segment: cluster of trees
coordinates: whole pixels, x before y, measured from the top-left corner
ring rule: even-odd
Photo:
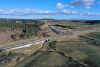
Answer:
[[[92,21],[88,20],[88,21],[83,22],[90,25],[99,24],[100,24],[100,20],[90,20]]]
[[[22,38],[26,38],[31,36],[34,35],[36,36],[37,35],[39,30],[40,30],[40,26],[35,24],[31,25],[33,24],[27,24],[24,26],[23,27],[21,31],[20,37]]]
[[[52,25],[55,26],[64,28],[75,29],[75,26],[69,26],[59,25],[55,24],[57,25]]]
[[[14,59],[16,59],[16,63],[20,58],[20,56],[25,55],[23,54],[20,53],[20,54],[12,52],[7,52],[7,51],[2,49],[1,51],[0,49],[0,65],[1,63],[5,64],[9,63]]]
[[[56,50],[56,43],[58,42],[55,41],[51,41],[53,42],[48,42],[48,49],[51,49]]]
[[[7,22],[0,23],[0,32],[11,31],[20,31],[20,33],[14,34],[11,35],[11,38],[15,40],[16,40],[16,37],[19,36],[21,38],[27,38],[34,35],[37,35],[39,30],[42,29],[40,27],[43,23],[36,21],[32,22],[34,23],[29,22],[31,23],[13,23],[15,22],[11,23],[13,22],[5,23]],[[23,22],[25,22],[24,20]]]
[[[2,62],[3,63],[7,63],[10,59],[12,54],[7,52],[5,51],[7,50],[0,49],[0,64]]]

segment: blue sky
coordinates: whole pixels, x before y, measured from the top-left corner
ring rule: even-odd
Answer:
[[[63,19],[82,19],[89,20],[87,19],[94,20],[100,20],[100,1],[98,0],[1,0],[0,3],[0,18],[16,18],[31,19],[47,18]]]

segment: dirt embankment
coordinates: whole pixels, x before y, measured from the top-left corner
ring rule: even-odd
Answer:
[[[54,32],[49,28],[48,23],[45,23],[45,24],[41,26],[41,30],[38,35],[40,36],[38,37],[44,37],[53,36],[57,34]]]
[[[2,44],[8,42],[12,40],[11,35],[13,32],[9,31],[5,31],[7,32],[0,32],[0,44]]]
[[[20,32],[21,31],[17,30],[12,31],[8,30],[6,31],[0,31],[0,45],[13,41],[19,40],[21,38],[19,36]]]

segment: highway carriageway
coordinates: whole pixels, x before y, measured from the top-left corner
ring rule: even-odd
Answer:
[[[29,47],[33,45],[37,45],[36,44],[45,42],[46,39],[42,39],[38,40],[29,42],[25,42],[21,44],[17,45],[14,45],[3,48],[0,48],[0,50],[8,50],[17,49]]]
[[[38,40],[37,40],[26,42],[21,43],[23,44],[9,46],[4,48],[0,48],[0,50],[8,50],[19,49],[29,47],[33,45],[40,44],[38,43],[43,43],[48,40],[53,38],[57,36],[50,36],[52,37],[48,37]]]

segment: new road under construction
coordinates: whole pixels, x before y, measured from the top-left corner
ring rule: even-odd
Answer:
[[[42,38],[43,39],[40,39],[31,41],[20,43],[22,44],[12,45],[4,48],[0,48],[0,50],[11,50],[24,48],[29,47],[33,45],[39,44],[40,43],[44,43],[46,41],[51,40],[59,35],[65,35],[67,34],[66,33],[59,31],[61,30],[50,26],[48,27],[58,35]],[[71,35],[67,35],[68,36],[72,36],[70,37],[75,36],[76,36],[84,38],[89,39],[94,42],[97,41],[95,39],[87,38],[89,37],[79,36],[85,33],[98,32],[100,31],[100,30],[87,30],[85,31],[71,31],[73,32],[73,36],[71,33]],[[94,41],[94,40],[95,40],[96,41]]]

